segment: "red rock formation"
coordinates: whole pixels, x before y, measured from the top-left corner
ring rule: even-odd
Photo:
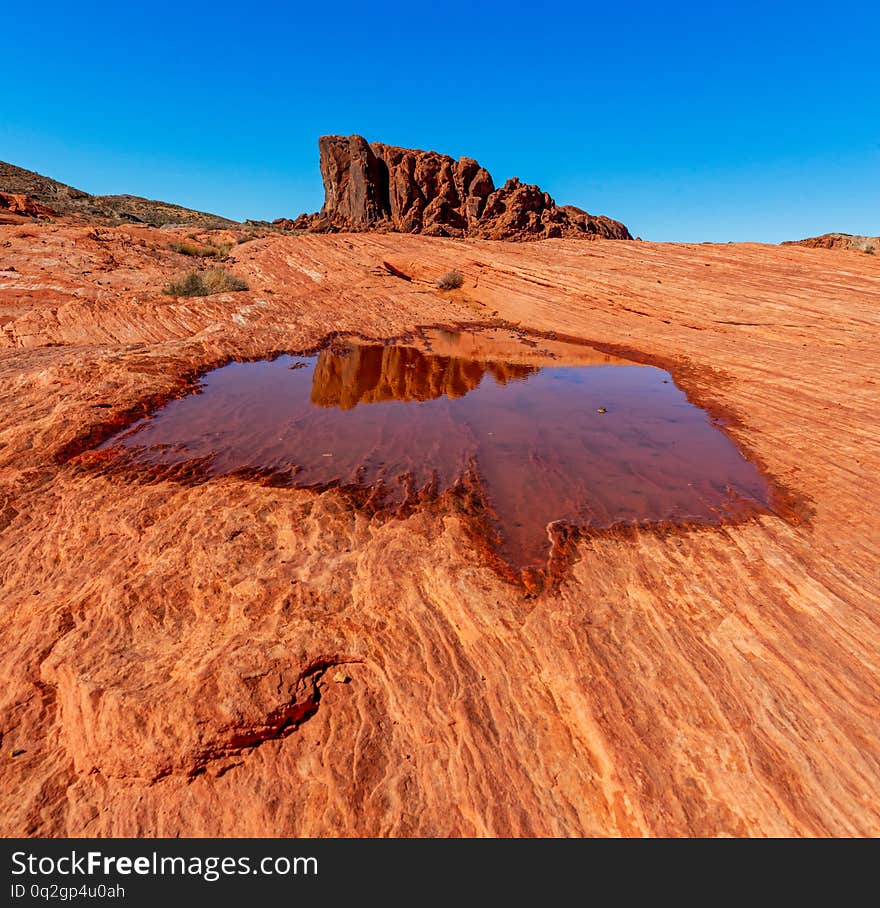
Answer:
[[[444,236],[523,240],[554,237],[591,236],[632,239],[625,225],[604,216],[595,217],[574,206],[558,206],[550,196],[535,185],[524,184],[514,177],[497,190],[490,174],[473,159],[463,157],[458,160],[435,152],[406,149],[367,141],[355,136],[324,136],[319,139],[320,165],[325,191],[325,203],[319,213],[274,221],[278,228],[319,232],[374,230]]]
[[[0,210],[4,210],[12,214],[28,217],[36,217],[43,218],[54,217],[58,214],[51,208],[24,194],[0,192]]]

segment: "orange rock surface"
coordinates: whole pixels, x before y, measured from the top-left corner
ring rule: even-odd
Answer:
[[[4,835],[515,835],[880,835],[880,520],[877,516],[880,259],[859,253],[754,245],[677,245],[622,241],[550,240],[522,245],[398,235],[271,235],[233,246],[229,268],[249,281],[250,291],[200,298],[172,298],[159,292],[169,276],[192,262],[168,249],[185,231],[55,224],[0,226],[0,830]],[[231,359],[313,348],[334,331],[384,339],[424,326],[503,324],[579,338],[667,367],[693,400],[725,418],[728,432],[788,495],[789,509],[730,527],[609,532],[578,540],[558,581],[532,592],[505,580],[473,545],[468,513],[441,501],[389,520],[373,518],[339,493],[284,489],[229,475],[194,486],[97,468],[88,448],[153,405],[185,391],[198,371]],[[454,267],[466,278],[460,290],[441,292],[432,282]]]

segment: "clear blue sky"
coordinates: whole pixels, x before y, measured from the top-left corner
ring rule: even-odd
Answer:
[[[317,164],[318,135],[359,132],[369,139],[475,157],[501,182],[512,174],[540,185],[558,200],[622,219],[634,233],[655,240],[784,240],[828,231],[880,234],[880,8],[873,3],[618,3],[416,2],[179,2],[107,3],[10,3],[4,8],[0,90],[0,157],[95,193],[132,192],[234,217],[271,218],[319,209],[323,195]]]

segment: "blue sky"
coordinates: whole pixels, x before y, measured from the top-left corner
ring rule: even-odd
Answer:
[[[623,220],[635,234],[653,240],[774,242],[831,231],[880,234],[880,13],[875,3],[840,5],[807,2],[632,4],[477,2],[359,2],[151,3],[16,3],[4,10],[4,46],[0,59],[0,158],[97,193],[131,192],[239,218],[289,216],[319,208],[323,195],[317,164],[317,136],[357,132],[372,140],[476,157],[500,183],[512,174],[540,185],[558,200]]]

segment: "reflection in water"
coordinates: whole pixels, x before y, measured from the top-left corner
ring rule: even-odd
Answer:
[[[388,401],[426,401],[442,397],[459,398],[478,387],[487,372],[500,384],[507,384],[511,380],[524,378],[537,372],[537,367],[426,354],[413,347],[373,345],[364,345],[340,351],[329,349],[320,352],[314,372],[311,402],[319,406],[350,409],[358,404]]]
[[[761,476],[702,410],[691,404],[664,371],[554,342],[553,349],[534,349],[513,335],[501,336],[429,337],[432,352],[409,345],[338,345],[313,357],[282,356],[272,361],[232,364],[205,375],[200,392],[172,402],[103,446],[127,449],[137,462],[169,466],[207,458],[211,476],[248,468],[286,474],[294,487],[354,484],[382,490],[388,502],[401,502],[417,490],[445,491],[475,465],[485,487],[506,559],[520,567],[541,567],[549,550],[547,526],[557,519],[595,528],[635,522],[713,523],[767,505],[768,489]]]

